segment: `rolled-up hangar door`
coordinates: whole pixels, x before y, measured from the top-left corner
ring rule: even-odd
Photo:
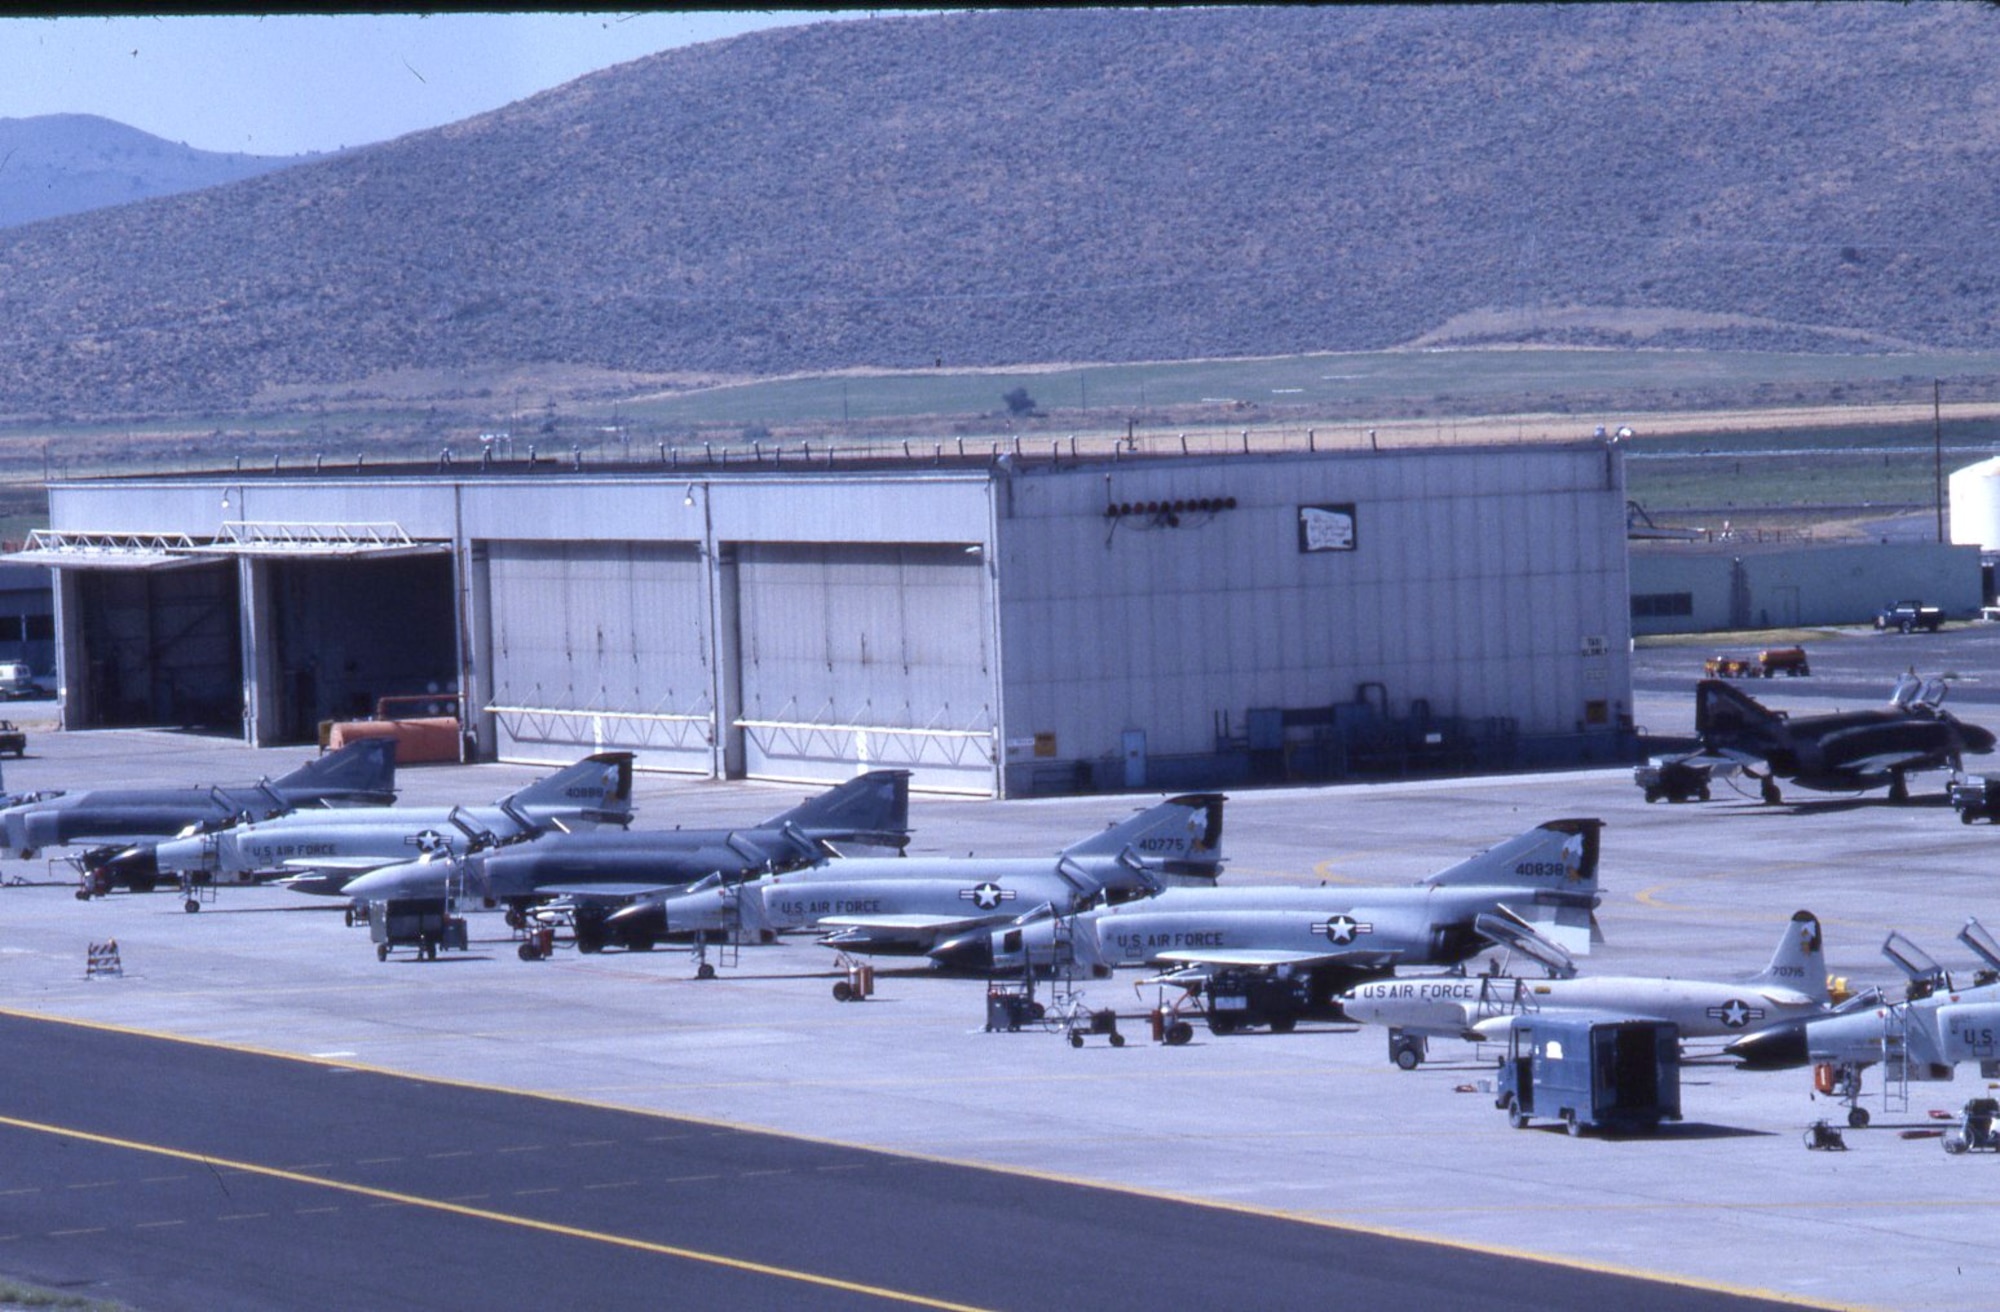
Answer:
[[[501,760],[565,762],[597,750],[630,749],[641,768],[710,773],[715,728],[700,555],[692,544],[495,541],[487,544],[492,669],[490,702]]]
[[[918,787],[988,795],[995,791],[990,622],[983,555],[961,544],[743,544],[736,546],[736,648],[740,680],[740,708],[732,726],[741,736],[745,772],[752,777],[828,781],[849,777],[862,768],[909,768]]]
[[[245,723],[239,576],[236,564],[206,555],[214,541],[174,532],[140,533],[34,530],[26,549],[9,557],[14,562],[52,567],[55,580],[64,728],[78,729],[171,726],[241,734]]]

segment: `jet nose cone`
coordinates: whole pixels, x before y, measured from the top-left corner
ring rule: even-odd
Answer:
[[[943,942],[929,952],[928,956],[938,968],[952,972],[974,974],[990,973],[995,965],[990,931],[965,935]]]
[[[1365,1023],[1375,1023],[1377,1019],[1377,1009],[1373,1000],[1352,990],[1335,995],[1334,1000],[1342,1014],[1354,1021]]]
[[[1805,1065],[1809,1061],[1806,1027],[1802,1024],[1775,1027],[1742,1037],[1727,1045],[1724,1052],[1738,1060],[1743,1069],[1786,1069]]]
[[[156,878],[160,872],[153,845],[143,844],[125,849],[100,863],[99,869],[127,878],[140,879]]]
[[[401,875],[382,872],[375,872],[351,879],[341,886],[341,892],[358,903],[378,900],[414,896],[416,892],[407,886],[405,879]]]

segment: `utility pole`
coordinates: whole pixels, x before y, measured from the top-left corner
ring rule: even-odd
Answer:
[[[1933,383],[1934,419],[1934,502],[1936,510],[1936,527],[1937,541],[1941,544],[1945,542],[1944,486],[1942,468],[1941,411],[1941,380],[1934,377]]]

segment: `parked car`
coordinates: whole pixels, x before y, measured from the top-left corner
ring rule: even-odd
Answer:
[[[1905,635],[1920,628],[1930,632],[1937,632],[1944,619],[1941,608],[1927,605],[1917,600],[1899,600],[1888,605],[1876,616],[1874,625],[1877,630],[1895,629]]]
[[[23,662],[0,662],[0,698],[9,699],[27,698],[40,695],[42,690],[33,679],[31,667]]]

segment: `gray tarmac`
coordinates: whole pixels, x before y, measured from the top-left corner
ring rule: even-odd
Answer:
[[[1162,996],[1128,975],[1084,986],[1085,1003],[1128,1013],[1123,1048],[1093,1037],[1076,1049],[1055,1032],[986,1033],[983,985],[885,965],[868,1001],[836,1003],[834,955],[803,942],[751,949],[706,982],[681,951],[521,961],[498,914],[473,914],[471,953],[378,963],[367,936],[326,903],[274,889],[226,889],[194,916],[167,894],[77,902],[65,866],[5,859],[0,875],[0,1007],[647,1111],[1065,1179],[1816,1305],[1970,1310],[1990,1307],[2000,1266],[1986,1237],[1996,1203],[1986,1156],[1947,1157],[1933,1133],[1983,1086],[1974,1069],[1888,1102],[1870,1073],[1871,1128],[1846,1132],[1846,1153],[1806,1151],[1804,1128],[1843,1109],[1813,1094],[1808,1071],[1756,1075],[1698,1063],[1683,1072],[1684,1122],[1653,1137],[1614,1140],[1510,1129],[1488,1093],[1489,1056],[1446,1043],[1415,1073],[1391,1066],[1381,1033],[1336,1025],[1155,1044],[1141,1018]],[[1775,809],[1723,789],[1710,804],[1646,805],[1624,767],[1520,776],[1241,791],[1229,800],[1224,843],[1230,882],[1410,882],[1550,817],[1604,818],[1602,943],[1587,970],[1729,977],[1761,969],[1785,920],[1804,907],[1823,920],[1831,971],[1856,983],[1901,984],[1878,947],[1899,928],[1960,972],[1975,964],[1952,938],[1969,915],[2000,927],[2000,830],[1962,825],[1941,798],[1943,775],[1921,777],[1909,806],[1793,792]],[[27,759],[4,767],[8,790],[148,782],[236,781],[289,769],[308,749],[263,749],[167,732],[48,733],[27,704],[9,711],[33,733]],[[2000,689],[2000,626],[1970,626],[1933,637],[1842,633],[1809,642],[1820,678],[1750,684],[1750,692],[1797,713],[1879,702],[1895,669],[1952,665],[1970,693]],[[1127,813],[1151,795],[996,802],[917,797],[915,852],[1044,854]],[[774,815],[811,789],[640,776],[638,827],[726,824]],[[1635,662],[1635,719],[1654,733],[1689,733],[1703,646],[1644,649]],[[492,800],[547,769],[485,765],[405,769],[400,783],[410,803]],[[116,938],[123,975],[86,979],[89,944]],[[2000,711],[1975,694],[1956,702],[1968,718],[2000,728]]]

